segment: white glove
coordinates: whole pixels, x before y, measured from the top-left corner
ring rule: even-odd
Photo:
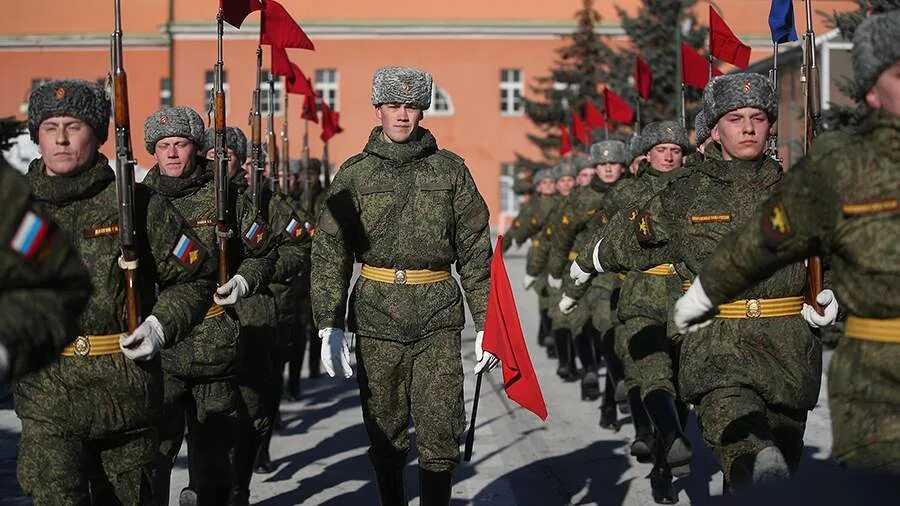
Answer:
[[[142,323],[138,326],[132,334],[122,334],[120,337],[120,348],[125,356],[130,359],[135,361],[140,360],[144,361],[152,359],[159,351],[165,343],[165,338],[161,324],[155,316],[151,315]]]
[[[348,343],[343,330],[335,328],[325,328],[318,331],[318,335],[322,339],[321,354],[321,363],[327,373],[330,377],[336,377],[336,371],[333,363],[339,362],[342,369],[344,378],[348,378],[352,377],[353,373],[350,363],[350,352]]]
[[[832,290],[826,288],[816,296],[816,300],[820,305],[824,307],[824,315],[819,315],[812,306],[804,303],[801,311],[801,315],[811,327],[816,328],[832,325],[835,321],[837,317],[839,309],[839,305]]]
[[[569,275],[574,281],[575,286],[579,286],[583,285],[588,282],[591,278],[591,274],[583,271],[577,262],[573,261],[570,267]]]
[[[562,314],[567,315],[571,313],[576,308],[577,304],[577,300],[569,297],[564,293],[558,305],[559,309]]]
[[[555,277],[551,275],[548,275],[548,285],[553,288],[556,289],[560,289],[562,286],[562,279],[560,278]]]
[[[713,312],[715,307],[706,294],[703,288],[699,277],[696,277],[687,292],[678,299],[675,306],[673,319],[679,333],[693,332],[710,324],[712,320]]]
[[[477,374],[483,371],[488,372],[492,369],[499,363],[499,359],[491,353],[484,351],[482,347],[484,331],[480,331],[476,333],[475,348],[475,357],[476,363],[474,371]]]
[[[533,284],[535,283],[536,279],[535,277],[526,274],[523,279],[523,288],[526,290],[530,289]]]
[[[600,248],[603,238],[601,238],[596,244],[593,250],[592,256],[592,260],[595,270],[599,273],[603,273],[605,272],[600,262],[599,254],[600,252]]]
[[[214,302],[219,306],[233,305],[247,294],[249,290],[248,284],[243,276],[236,274],[228,282],[217,288],[213,298]]]

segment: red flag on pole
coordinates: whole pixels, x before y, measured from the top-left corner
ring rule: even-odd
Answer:
[[[291,63],[293,75],[293,79],[289,79],[287,85],[287,92],[293,94],[312,95],[316,95],[310,81],[296,64]]]
[[[750,47],[742,43],[711,5],[709,8],[710,23],[709,42],[710,52],[714,57],[732,64],[740,68],[745,69],[749,66],[749,62],[751,51]]]
[[[705,87],[709,79],[709,61],[705,58],[691,46],[682,41],[681,46],[682,80],[683,83],[701,90]],[[713,76],[722,75],[722,73],[717,67],[713,66],[712,69]]]
[[[296,78],[292,66],[293,65],[288,56],[286,49],[279,47],[271,47],[271,71],[274,76],[283,76],[287,77],[289,82]]]
[[[548,414],[539,383],[530,358],[518,317],[515,301],[503,260],[502,253],[503,236],[499,236],[492,259],[490,289],[484,330],[483,349],[495,355],[501,362],[505,392],[509,398],[536,415],[542,420],[546,420]]]
[[[603,115],[593,104],[589,99],[585,103],[585,121],[590,129],[602,129],[606,128],[606,121]]]
[[[312,93],[304,95],[304,101],[301,114],[301,118],[310,120],[315,123],[318,123],[318,112],[316,102],[317,95],[315,93]],[[308,87],[312,89],[311,83],[307,82]]]
[[[259,10],[262,8],[259,0],[220,0],[220,9],[222,10],[223,20],[236,28],[240,28],[242,23],[251,12]]]
[[[605,111],[608,119],[627,124],[632,122],[634,118],[634,112],[625,100],[607,88],[605,88],[603,94]]]
[[[588,146],[590,138],[584,121],[579,117],[577,113],[573,111],[572,114],[572,132],[575,138],[580,141],[582,145]]]
[[[635,88],[638,94],[642,99],[647,100],[650,98],[652,79],[651,67],[639,56],[636,57],[635,82]]]
[[[561,157],[566,155],[572,151],[571,141],[568,130],[564,124],[560,124],[560,139],[559,154]]]
[[[314,50],[314,44],[281,4],[274,0],[266,0],[261,18],[260,45],[270,45],[276,47]]]
[[[321,104],[322,122],[322,131],[320,137],[323,142],[327,142],[335,135],[343,131],[338,122],[338,113],[332,111],[324,99]]]

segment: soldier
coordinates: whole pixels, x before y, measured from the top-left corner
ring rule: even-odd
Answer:
[[[48,367],[20,378],[15,385],[16,412],[22,420],[22,436],[19,448],[18,477],[26,493],[33,496],[36,504],[145,504],[149,499],[149,480],[157,444],[155,424],[161,406],[162,380],[158,351],[185,338],[203,318],[210,304],[214,282],[209,278],[217,265],[171,204],[139,183],[134,188],[136,246],[138,251],[137,286],[140,292],[142,322],[132,334],[123,333],[124,280],[119,270],[129,267],[121,262],[115,176],[98,147],[107,139],[110,103],[102,87],[86,81],[66,80],[47,82],[34,90],[29,99],[29,132],[43,155],[31,164],[27,177],[34,193],[36,211],[53,219],[70,239],[89,268],[95,290],[79,323],[75,342],[63,350],[61,359]]]
[[[410,417],[415,421],[420,468],[420,503],[425,506],[450,504],[452,472],[460,458],[458,437],[464,425],[463,378],[460,350],[464,316],[459,285],[450,275],[450,265],[455,263],[477,331],[475,345],[476,373],[492,368],[497,359],[481,348],[489,284],[491,251],[487,208],[462,158],[438,147],[434,136],[419,124],[431,100],[432,76],[424,71],[401,67],[383,67],[373,74],[372,103],[381,125],[373,129],[363,152],[345,161],[328,191],[313,243],[312,295],[314,315],[322,341],[322,362],[331,377],[337,372],[350,377],[349,349],[343,329],[357,333],[356,351],[363,416],[370,442],[369,454],[374,466],[382,505],[406,504],[402,474],[409,446],[408,425]],[[346,302],[354,259],[363,263],[360,279],[351,294],[349,318],[345,323]]]
[[[190,485],[181,492],[180,504],[224,504],[233,485],[232,468],[237,425],[238,393],[236,382],[239,327],[236,316],[224,310],[239,299],[255,294],[274,273],[275,256],[262,244],[244,248],[236,232],[229,241],[229,265],[236,268],[236,274],[218,290],[203,322],[193,329],[189,337],[161,353],[164,376],[163,416],[160,425],[160,442],[154,478],[155,503],[167,504],[171,470],[184,438],[187,421]],[[208,251],[217,251],[216,231],[217,207],[213,172],[205,157],[203,121],[198,113],[188,107],[164,107],[147,118],[144,125],[146,147],[157,162],[142,182],[173,203]],[[238,199],[232,190],[228,205],[228,213],[235,221],[229,228],[242,230],[250,226],[255,217],[246,198]]]
[[[831,266],[836,292],[850,315],[844,333],[830,364],[828,385],[834,438],[833,457],[852,467],[900,475],[900,383],[897,376],[900,357],[900,295],[897,277],[900,255],[897,245],[900,217],[898,210],[900,170],[895,148],[900,140],[900,52],[896,43],[900,35],[900,10],[867,18],[855,31],[852,56],[858,97],[869,109],[863,123],[853,131],[827,133],[816,139],[808,156],[792,169],[779,188],[738,231],[726,237],[705,264],[686,295],[676,305],[674,321],[682,330],[775,272],[809,255],[822,254]],[[829,289],[817,296],[818,303],[826,306],[825,316],[820,317],[807,305],[803,310],[818,326],[830,322],[836,309]]]
[[[806,277],[802,263],[785,267],[754,287],[742,293],[743,298],[720,306],[722,313],[711,325],[682,341],[680,356],[679,393],[696,408],[704,439],[719,459],[728,489],[744,488],[754,483],[782,479],[797,468],[802,452],[807,412],[816,405],[821,371],[821,347],[806,323],[815,321],[807,315],[801,318],[802,292]],[[780,166],[765,154],[767,136],[778,111],[770,82],[761,75],[749,73],[716,77],[704,92],[704,107],[713,140],[722,147],[723,160],[709,159],[677,177],[636,212],[633,222],[627,224],[628,217],[616,216],[593,251],[594,270],[600,271],[645,269],[663,262],[684,263],[687,271],[698,272],[714,248],[726,234],[747,221],[750,212],[784,179]],[[667,439],[664,451],[670,464],[678,439]]]
[[[14,380],[54,361],[77,334],[79,318],[93,292],[90,275],[72,244],[50,219],[36,212],[27,182],[0,155],[0,201],[5,202],[5,211],[0,218],[0,243],[10,246],[0,250],[0,270],[3,274],[0,284],[0,321],[0,383]],[[8,148],[7,139],[14,137],[25,127],[21,122],[9,118],[0,120],[0,152]]]

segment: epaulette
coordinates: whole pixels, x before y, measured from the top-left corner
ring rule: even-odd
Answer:
[[[446,158],[452,162],[463,165],[465,163],[464,159],[455,153],[446,149],[441,149],[435,154],[437,154]]]
[[[366,152],[362,152],[348,159],[341,165],[341,169],[347,168],[358,163],[370,155]]]

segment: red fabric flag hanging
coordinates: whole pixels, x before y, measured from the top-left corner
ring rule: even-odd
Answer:
[[[304,99],[303,108],[301,114],[301,118],[310,120],[315,123],[318,123],[318,112],[316,102],[317,95],[314,93],[304,95]],[[307,81],[308,88],[312,89],[312,84]]]
[[[567,128],[564,124],[560,124],[560,139],[559,154],[561,157],[566,155],[572,151],[572,147],[570,138],[569,133]]]
[[[605,88],[603,93],[604,105],[607,119],[627,124],[632,122],[634,118],[634,112],[625,100],[607,88]]]
[[[323,142],[327,142],[335,135],[343,131],[338,122],[339,120],[338,113],[332,111],[324,99],[321,104],[322,122],[322,130],[320,137]]]
[[[279,47],[271,47],[271,71],[274,76],[284,76],[288,78],[288,82],[293,81],[296,77],[293,71],[292,65],[293,65],[288,56],[286,49]]]
[[[606,121],[603,115],[593,104],[589,99],[585,103],[585,121],[590,129],[606,129]]]
[[[589,146],[589,142],[590,138],[585,124],[583,120],[579,117],[577,113],[573,111],[572,114],[572,132],[575,138],[580,141],[582,145]]]
[[[710,21],[709,42],[710,52],[714,57],[732,64],[742,69],[746,69],[749,65],[749,61],[751,52],[751,48],[744,44],[740,40],[715,10],[711,4],[709,10]]]
[[[701,90],[705,87],[709,79],[709,61],[692,47],[682,41],[681,46],[682,82],[685,84]],[[713,66],[712,69],[713,76],[722,75],[722,73],[717,67]]]
[[[286,48],[297,48],[315,50],[313,43],[281,4],[274,0],[266,0],[261,18],[260,37],[260,44]]]
[[[499,236],[492,259],[490,289],[484,330],[483,349],[493,354],[500,360],[503,376],[504,388],[508,397],[543,420],[547,419],[548,414],[539,383],[530,358],[518,317],[515,301],[503,260],[502,253],[503,236]]]
[[[261,10],[261,5],[259,0],[220,0],[220,9],[222,10],[223,20],[238,29],[249,14],[254,11]]]
[[[287,87],[287,92],[291,94],[316,95],[310,81],[296,64],[291,63],[293,78],[288,80]]]
[[[652,79],[652,74],[651,69],[647,63],[639,56],[636,57],[635,82],[635,88],[638,94],[642,99],[647,100],[650,98]]]

